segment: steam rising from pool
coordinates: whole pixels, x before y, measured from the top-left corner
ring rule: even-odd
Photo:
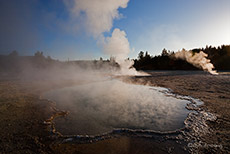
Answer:
[[[118,80],[107,80],[109,81],[91,83],[69,87],[51,91],[44,94],[45,97],[56,101],[57,107],[64,110],[67,110],[71,113],[65,118],[61,117],[55,120],[56,129],[65,135],[72,135],[76,134],[83,135],[93,135],[105,133],[117,128],[126,128],[135,130],[138,129],[158,131],[172,131],[183,127],[183,123],[189,111],[185,109],[188,100],[177,99],[171,96],[167,96],[154,87],[138,85],[128,84]]]

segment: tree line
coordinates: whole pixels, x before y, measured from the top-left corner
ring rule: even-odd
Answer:
[[[85,60],[61,61],[53,59],[49,56],[44,56],[43,52],[42,51],[38,51],[32,56],[20,56],[17,51],[13,51],[8,55],[0,55],[0,72],[10,72],[19,73],[29,69],[39,69],[43,70],[53,68],[57,68],[64,69],[70,67],[76,67],[86,69],[88,68],[93,69],[106,69],[110,68],[117,69],[119,68],[119,66],[115,61],[114,57],[109,58],[111,59],[104,60],[101,58],[98,60]]]
[[[78,61],[66,61],[64,62],[57,60],[52,59],[50,56],[44,56],[42,52],[38,51],[32,56],[19,56],[16,50],[7,55],[0,55],[0,71],[20,72],[29,67],[33,68],[37,68],[44,69],[52,67],[62,67],[60,68],[71,66],[75,66],[85,68],[102,69],[110,67],[114,69],[119,69],[119,65],[115,62],[115,58],[113,56],[108,60],[103,60],[101,57],[99,60],[83,61],[84,60]],[[181,59],[177,59],[173,56],[175,52],[163,49],[161,54],[156,56],[152,56],[147,52],[140,51],[137,58],[134,59],[134,63],[133,67],[139,70],[199,70],[191,64],[186,61]],[[207,54],[209,54],[207,58],[211,60],[211,62],[215,67],[215,69],[220,70],[230,70],[230,45],[223,45],[218,47],[207,46],[204,48],[198,48],[191,50],[194,54],[202,51]]]
[[[140,51],[138,55],[137,59],[134,59],[134,64],[133,66],[138,70],[199,70],[191,64],[186,61],[181,59],[177,59],[173,56],[175,52],[164,49],[163,48],[161,55],[153,56],[152,56],[146,51],[147,52]],[[224,45],[217,47],[207,46],[204,48],[198,48],[190,50],[194,53],[198,53],[201,51],[209,55],[208,56],[207,58],[211,60],[211,62],[217,70],[230,70],[230,45]]]

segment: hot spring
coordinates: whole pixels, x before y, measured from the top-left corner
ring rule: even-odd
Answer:
[[[155,87],[130,84],[114,79],[105,81],[89,83],[50,91],[44,94],[45,98],[55,101],[58,109],[69,111],[69,114],[65,117],[59,117],[55,119],[55,129],[64,135],[97,135],[112,131],[114,129],[125,128],[135,130],[144,130],[159,131],[163,132],[172,131],[182,128],[184,125],[184,121],[190,111],[185,108],[190,101],[185,99],[179,99],[171,95],[166,95],[163,91],[167,91],[167,89]]]

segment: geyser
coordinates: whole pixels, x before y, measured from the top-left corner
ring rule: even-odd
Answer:
[[[113,20],[121,18],[123,16],[119,12],[118,8],[126,8],[128,4],[129,0],[73,0],[66,0],[65,3],[70,12],[72,17],[82,21],[80,22],[87,32],[95,38],[98,42],[105,54],[115,57],[115,61],[121,66],[121,70],[118,74],[125,75],[142,75],[133,68],[131,70],[130,68],[133,64],[133,60],[126,60],[130,51],[130,45],[127,37],[125,31],[123,31],[118,28],[114,29],[111,36],[105,37],[104,34],[105,32],[109,32],[113,26]]]
[[[93,82],[86,84],[73,86],[51,91],[44,94],[44,97],[56,101],[58,109],[69,111],[69,115],[65,117],[60,117],[55,120],[55,126],[58,131],[65,135],[96,135],[111,131],[118,128],[126,128],[134,130],[148,130],[165,132],[166,131],[173,131],[182,128],[187,115],[189,111],[185,108],[189,100],[179,99],[172,96],[167,96],[158,90],[167,90],[148,86],[130,84],[114,79],[101,82]]]
[[[201,51],[198,53],[193,53],[192,51],[188,51],[184,49],[181,49],[183,50],[177,52],[174,54],[172,55],[176,58],[185,60],[189,63],[195,66],[195,67],[203,69],[204,71],[208,71],[209,73],[214,75],[218,75],[218,74],[214,69],[213,71],[214,67],[210,60],[208,59],[207,58],[208,55],[202,51]]]

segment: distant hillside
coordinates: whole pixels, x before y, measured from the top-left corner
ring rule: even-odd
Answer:
[[[199,69],[193,66],[193,65],[189,63],[184,60],[178,59],[173,58],[173,56],[174,52],[163,49],[162,54],[157,56],[152,56],[147,52],[140,51],[140,52],[137,59],[134,59],[134,64],[133,66],[138,70],[197,70]],[[223,45],[216,48],[217,47],[206,46],[206,48],[200,48],[191,50],[195,53],[202,51],[208,54],[207,58],[211,60],[211,62],[217,70],[230,70],[230,45]]]

